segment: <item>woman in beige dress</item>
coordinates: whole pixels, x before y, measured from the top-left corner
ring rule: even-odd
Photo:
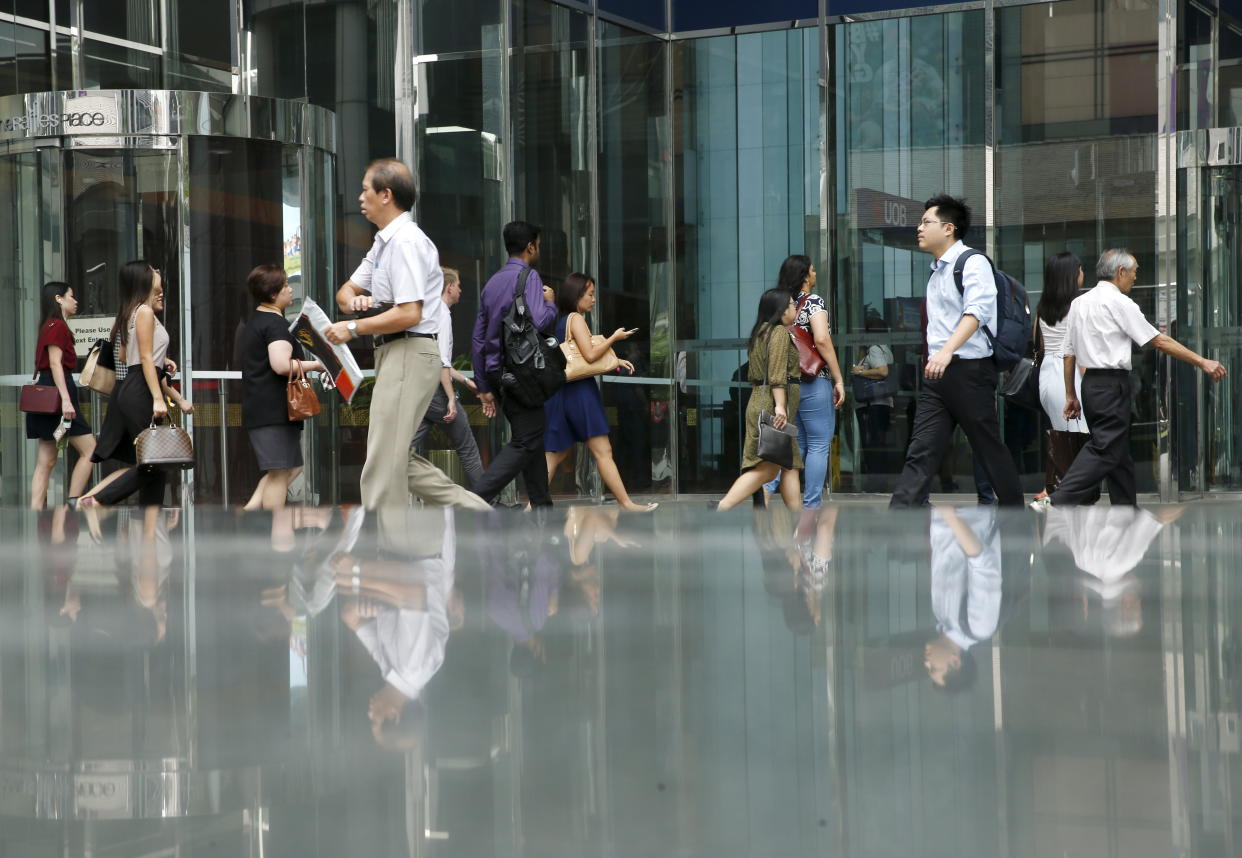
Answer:
[[[773,414],[773,426],[781,430],[796,417],[799,393],[800,372],[797,350],[786,327],[793,322],[797,306],[788,292],[780,289],[770,289],[760,298],[758,315],[748,344],[749,366],[748,377],[753,387],[746,413],[746,436],[741,466],[743,471],[716,509],[723,511],[732,508],[751,495],[781,471],[777,464],[760,459],[758,455],[758,420],[762,410]],[[780,493],[786,505],[792,509],[802,509],[801,489],[797,471],[803,465],[796,441],[794,447],[794,470],[785,472],[780,485]]]

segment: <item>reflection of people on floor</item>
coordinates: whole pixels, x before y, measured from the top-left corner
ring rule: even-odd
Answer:
[[[1177,520],[1185,512],[1183,507],[1166,507],[1151,511],[1127,505],[1109,506],[1048,507],[1042,542],[1046,548],[1058,540],[1071,551],[1076,566],[1084,574],[1078,579],[1082,592],[1084,616],[1090,612],[1092,597],[1098,598],[1105,630],[1112,637],[1135,635],[1142,627],[1141,585],[1138,579],[1130,573],[1144,557],[1152,542],[1165,526]]]
[[[788,628],[796,633],[809,634],[822,622],[822,599],[833,557],[833,542],[839,507],[829,506],[818,510],[803,509],[795,539],[795,544],[799,562],[794,593],[786,597],[784,608],[785,621]]]
[[[538,542],[531,540],[511,551],[506,551],[504,541],[497,540],[487,566],[486,598],[488,615],[494,624],[507,633],[511,639],[510,670],[516,676],[529,676],[547,657],[542,633],[545,626],[559,611],[562,563],[556,556],[556,547],[545,540]]]
[[[947,691],[962,691],[972,686],[978,670],[970,650],[977,644],[992,638],[998,626],[1002,599],[1001,541],[994,505],[958,508],[937,506],[932,510],[930,528],[931,560],[931,602],[937,625],[937,635],[924,645],[924,665],[933,684]]]
[[[406,729],[409,721],[404,721],[408,705],[421,697],[422,691],[442,665],[450,631],[464,622],[464,603],[461,593],[454,588],[456,545],[453,508],[417,509],[396,507],[379,509],[379,550],[375,559],[365,560],[349,553],[337,553],[332,560],[342,622],[354,632],[380,669],[385,684],[369,699],[368,714],[375,740],[386,747],[400,750],[418,741],[418,731]]]
[[[72,579],[77,561],[79,528],[79,517],[66,505],[61,505],[51,510],[40,512],[38,518],[38,531],[41,553],[46,603],[49,607],[49,614],[54,610],[57,617],[64,618],[63,622],[74,623],[81,608],[80,597]]]

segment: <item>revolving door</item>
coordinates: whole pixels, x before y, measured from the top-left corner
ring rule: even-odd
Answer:
[[[197,463],[173,490],[188,502],[241,503],[259,475],[241,426],[240,373],[234,345],[251,305],[246,289],[246,274],[258,263],[282,264],[295,291],[294,309],[306,295],[324,303],[334,290],[333,229],[334,118],[329,111],[303,103],[220,94],[126,90],[28,95],[0,99],[0,205],[0,491],[0,505],[25,504],[37,445],[25,437],[24,416],[17,409],[18,392],[33,370],[41,284],[61,279],[73,286],[80,310],[70,322],[81,360],[94,339],[107,336],[119,302],[117,272],[130,259],[145,259],[162,272],[167,295],[163,322],[171,335],[170,354],[181,368],[177,381],[195,411],[181,420],[194,436]],[[294,490],[307,501],[333,493],[329,461],[307,451],[308,468]],[[330,443],[333,416],[325,412],[302,439],[311,449]],[[97,433],[107,400],[83,391],[83,411]],[[48,501],[63,499],[67,465],[63,456],[54,474]]]

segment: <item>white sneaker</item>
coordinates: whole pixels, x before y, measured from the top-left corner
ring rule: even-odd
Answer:
[[[1029,508],[1039,513],[1045,513],[1051,506],[1050,498],[1046,496],[1044,497],[1035,499],[1028,504]]]

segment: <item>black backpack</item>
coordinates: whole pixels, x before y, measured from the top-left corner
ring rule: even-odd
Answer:
[[[993,350],[993,358],[999,370],[1004,371],[1010,370],[1029,353],[1032,325],[1027,290],[1022,283],[996,268],[990,259],[979,250],[969,249],[959,255],[954,266],[954,279],[959,295],[964,294],[963,277],[964,263],[973,256],[983,256],[992,269],[997,291],[997,316],[994,333],[983,325],[982,329]]]
[[[502,322],[501,332],[503,364],[500,385],[503,393],[512,397],[520,404],[529,408],[539,407],[564,384],[566,360],[554,336],[546,336],[537,329],[529,314],[524,295],[525,288],[531,268],[523,268],[518,278],[513,302]]]

